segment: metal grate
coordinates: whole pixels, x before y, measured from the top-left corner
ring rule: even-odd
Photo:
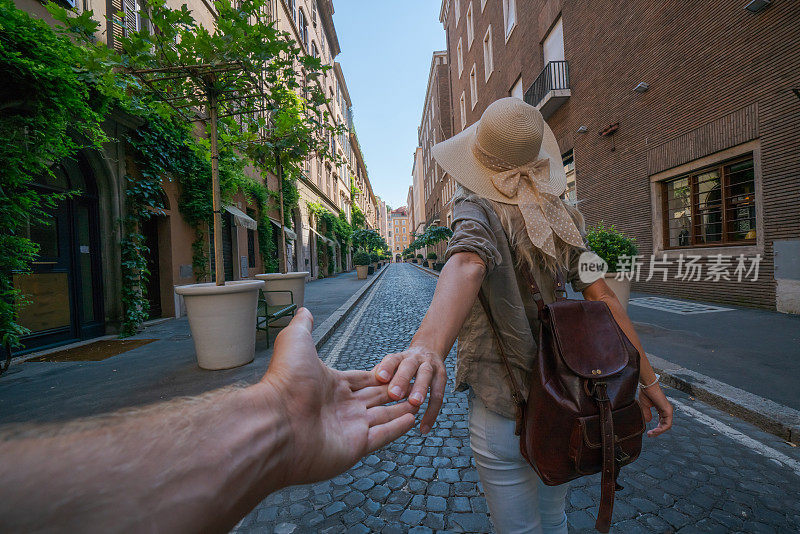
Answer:
[[[683,301],[659,297],[641,297],[630,299],[628,304],[683,315],[689,315],[728,311],[733,309],[699,303]]]

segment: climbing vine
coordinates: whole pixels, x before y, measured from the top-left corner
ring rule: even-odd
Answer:
[[[3,176],[0,186],[0,320],[0,340],[5,348],[16,347],[28,330],[18,323],[18,310],[28,302],[28,298],[14,287],[13,278],[30,273],[31,262],[37,258],[39,247],[28,236],[30,226],[50,224],[49,211],[67,195],[43,193],[29,186],[35,179],[52,174],[51,163],[76,155],[83,148],[98,148],[108,139],[100,126],[111,104],[103,77],[86,68],[89,54],[83,49],[73,44],[68,37],[55,31],[45,23],[16,8],[12,0],[0,0],[0,96],[0,167]],[[92,28],[90,16],[76,16],[74,26]]]

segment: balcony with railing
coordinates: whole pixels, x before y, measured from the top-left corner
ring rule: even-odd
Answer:
[[[524,95],[524,101],[538,108],[546,120],[571,96],[568,62],[564,60],[560,61],[552,61],[548,63]]]

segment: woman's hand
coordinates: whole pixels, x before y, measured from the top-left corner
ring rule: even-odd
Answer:
[[[430,398],[428,407],[421,421],[420,429],[421,433],[425,434],[430,431],[442,406],[447,378],[443,357],[428,349],[418,346],[413,346],[403,352],[387,355],[373,370],[378,380],[383,383],[388,383],[389,396],[394,400],[399,400],[408,396],[408,402],[416,407],[422,406],[430,388]]]
[[[659,417],[659,423],[657,427],[647,432],[648,437],[655,437],[665,432],[671,428],[673,416],[673,407],[661,389],[658,383],[646,388],[640,388],[639,402],[646,422],[652,421],[652,414],[651,409],[655,408]]]

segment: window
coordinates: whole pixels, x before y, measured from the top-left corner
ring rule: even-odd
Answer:
[[[318,15],[317,14],[317,3],[316,1],[312,1],[312,23],[315,28],[317,27],[317,19]]]
[[[454,4],[455,14],[455,22],[456,26],[457,26],[460,20],[460,0],[455,0]]]
[[[296,20],[296,4],[295,0],[289,0],[289,5],[291,13],[292,20]]]
[[[457,57],[458,73],[460,79],[463,71],[463,55],[462,40],[460,37],[457,46]]]
[[[247,263],[248,269],[255,269],[256,265],[255,242],[255,231],[251,229],[247,229],[247,242],[248,258]],[[254,217],[255,213],[251,210],[247,210],[249,216]]]
[[[487,0],[480,0],[481,13],[484,9],[487,2]]]
[[[467,45],[468,50],[470,49],[474,40],[474,31],[472,7],[472,2],[470,2],[468,6],[466,14],[467,35],[468,47]]]
[[[308,39],[309,35],[307,21],[306,23],[305,14],[301,8],[298,12],[298,30],[300,35],[300,39],[304,46],[307,51],[309,48],[309,43]]]
[[[460,98],[460,105],[461,123],[461,127],[462,131],[465,128],[466,124],[466,114],[465,99],[465,95],[463,91]]]
[[[315,42],[312,41],[311,44],[311,55],[316,58],[320,57],[319,56],[318,50]]]
[[[521,75],[516,81],[512,87],[510,91],[509,96],[516,97],[523,101],[524,97],[522,80]]]
[[[474,63],[469,76],[469,82],[471,102],[471,107],[474,109],[478,99],[477,94],[477,88],[476,69]]]
[[[565,61],[563,26],[560,16],[556,23],[547,35],[543,43],[543,65],[547,66],[548,63],[558,61]]]
[[[503,0],[503,6],[504,24],[505,32],[505,40],[507,41],[512,31],[516,25],[516,0]]]
[[[139,0],[123,0],[124,10],[124,19],[125,35],[130,37],[132,33],[141,31],[141,17],[140,13],[141,7]]]
[[[575,179],[575,166],[573,153],[572,149],[563,156],[563,163],[567,181],[567,188],[563,196],[564,199],[573,203],[577,202]]]
[[[750,243],[756,240],[756,209],[754,168],[752,154],[742,158],[732,160],[696,171],[690,174],[664,181],[661,185],[664,215],[664,247],[669,248]]]
[[[487,82],[494,69],[493,64],[492,31],[491,24],[488,28],[483,41],[484,66],[485,72],[485,79]]]

